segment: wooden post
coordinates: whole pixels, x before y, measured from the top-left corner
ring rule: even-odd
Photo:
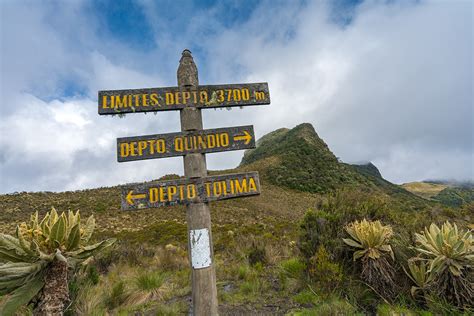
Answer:
[[[208,203],[200,202],[188,204],[187,209],[188,239],[189,257],[191,262],[192,274],[192,293],[193,315],[197,316],[212,315],[218,315],[218,309],[215,266],[214,267],[210,211]],[[198,72],[190,51],[185,49],[182,53],[177,73],[178,86],[188,89],[191,91],[198,87]],[[207,177],[207,171],[205,155],[198,153],[184,155],[184,173],[186,178],[190,179],[203,177]],[[194,107],[187,107],[180,110],[181,128],[183,132],[188,131],[203,130],[201,110]]]

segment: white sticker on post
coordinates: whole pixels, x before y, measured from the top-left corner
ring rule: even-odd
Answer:
[[[204,229],[190,230],[190,235],[191,257],[192,267],[195,269],[205,268],[211,266],[211,259],[209,235],[209,230],[205,228]]]

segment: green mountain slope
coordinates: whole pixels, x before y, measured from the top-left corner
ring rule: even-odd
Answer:
[[[317,134],[310,124],[305,123],[297,126],[291,130],[281,129],[264,136],[258,141],[257,148],[246,152],[240,166],[255,164],[264,177],[268,179],[273,184],[307,192],[327,192],[343,186],[356,185],[363,181],[353,170],[338,162],[337,158],[329,149],[327,145]],[[267,163],[263,166],[258,165],[262,160],[273,163]]]
[[[404,189],[383,179],[378,169],[371,163],[364,165],[352,165],[339,162],[337,158],[330,150],[328,146],[318,135],[311,124],[303,123],[292,129],[279,129],[264,136],[257,142],[257,148],[245,152],[240,166],[249,169],[257,169],[264,179],[275,185],[297,190],[315,193],[323,193],[342,188],[360,188],[383,192],[389,194],[402,195],[405,199],[420,200]]]
[[[371,176],[376,178],[383,179],[383,178],[380,172],[376,166],[370,162],[366,164],[355,164],[351,165],[352,167],[358,171],[358,172],[367,176]]]
[[[424,181],[422,182],[412,182],[403,184],[402,187],[416,195],[426,199],[439,202],[445,205],[457,207],[474,202],[474,185],[470,182],[459,182],[461,183],[450,181]]]
[[[438,201],[446,205],[455,206],[455,207],[474,202],[474,189],[467,187],[447,187],[440,192],[431,199]]]

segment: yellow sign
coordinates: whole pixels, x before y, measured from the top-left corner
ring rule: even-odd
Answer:
[[[235,127],[187,132],[173,133],[133,137],[121,138],[117,139],[117,156],[119,162],[168,157],[185,155],[191,153],[208,153],[255,148],[255,142],[253,129],[252,125]]]
[[[98,101],[99,109],[99,114],[115,114],[137,112],[159,111],[172,110],[178,110],[189,106],[201,108],[229,107],[234,106],[261,105],[271,103],[267,83],[252,83],[250,84],[212,85],[200,86],[193,88],[171,87],[125,90],[117,90],[99,91]]]
[[[205,202],[232,198],[244,196],[256,195],[260,193],[260,187],[258,173],[254,172],[248,173],[224,175],[195,179],[184,179],[164,181],[134,185],[124,188],[122,194],[122,210],[150,207],[155,207],[203,201]]]

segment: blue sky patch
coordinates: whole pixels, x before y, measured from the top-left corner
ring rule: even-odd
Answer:
[[[342,27],[345,27],[352,23],[354,16],[356,10],[359,5],[365,1],[363,0],[334,0],[330,2],[331,4],[330,18],[332,22]]]
[[[121,41],[130,45],[144,49],[152,49],[155,45],[153,30],[145,14],[144,9],[137,1],[129,0],[113,1],[115,0],[100,0],[91,2],[91,9],[96,16],[99,24],[104,27],[99,29],[100,37],[107,37],[112,36]]]

